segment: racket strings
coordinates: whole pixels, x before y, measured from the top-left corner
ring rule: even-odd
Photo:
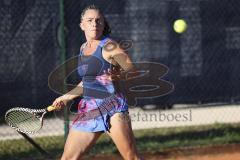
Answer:
[[[13,112],[8,112],[10,113],[6,116],[7,120],[11,126],[21,131],[26,132],[33,132],[39,130],[41,127],[41,120],[33,113],[25,111],[11,111]]]

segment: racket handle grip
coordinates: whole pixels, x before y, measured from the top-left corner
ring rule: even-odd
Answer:
[[[48,106],[47,109],[48,112],[50,112],[56,109],[54,106]]]

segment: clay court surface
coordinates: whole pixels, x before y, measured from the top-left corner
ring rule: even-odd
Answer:
[[[231,145],[218,146],[206,147],[188,148],[180,149],[176,149],[168,150],[155,154],[148,153],[142,154],[145,159],[146,160],[239,160],[240,158],[240,144],[233,144]],[[119,156],[107,156],[109,157],[103,156],[95,156],[97,157],[85,158],[84,160],[121,160],[123,159]]]

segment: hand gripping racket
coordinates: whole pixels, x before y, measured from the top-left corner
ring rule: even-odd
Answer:
[[[8,125],[20,132],[26,133],[28,134],[32,134],[36,132],[42,128],[43,124],[43,118],[45,114],[54,110],[55,110],[55,108],[54,106],[50,106],[44,109],[34,109],[24,108],[16,107],[18,108],[13,108],[7,111],[5,115],[5,119]]]

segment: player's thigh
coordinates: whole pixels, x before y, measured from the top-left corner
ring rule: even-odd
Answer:
[[[64,151],[62,158],[62,160],[69,159],[77,159],[81,157],[91,146],[91,145],[95,143],[102,133],[100,132],[94,132],[96,133],[88,132],[84,132],[78,131],[71,129],[69,133],[65,144]]]
[[[129,116],[128,113],[124,112],[126,113],[116,113],[111,117],[110,122],[111,126],[110,131],[108,134],[112,139],[116,145],[119,151],[124,157],[124,159],[126,155],[130,153],[131,154],[137,155],[136,147],[135,144],[135,140],[131,125],[131,121]]]

